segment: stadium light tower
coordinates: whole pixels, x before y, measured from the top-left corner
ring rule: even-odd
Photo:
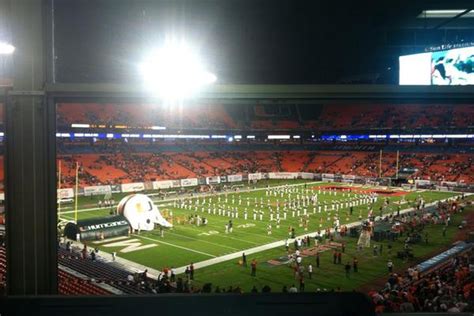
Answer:
[[[214,83],[217,79],[215,75],[206,70],[206,68],[199,55],[183,41],[168,41],[164,46],[153,51],[140,65],[140,71],[144,81],[145,86],[151,93],[160,97],[166,100],[180,100],[192,97],[205,86]]]
[[[0,55],[11,55],[15,51],[15,47],[12,45],[8,43],[4,42],[0,42]]]

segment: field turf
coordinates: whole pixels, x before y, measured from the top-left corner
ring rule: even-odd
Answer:
[[[323,291],[337,290],[338,288],[343,291],[360,290],[367,291],[371,289],[378,290],[382,288],[389,275],[387,267],[387,262],[389,258],[393,260],[395,272],[404,273],[407,268],[433,256],[452,245],[460,231],[457,227],[467,214],[474,212],[474,208],[470,207],[462,214],[457,214],[452,217],[452,224],[448,227],[445,238],[440,225],[431,225],[426,227],[424,232],[428,233],[428,243],[423,242],[413,245],[414,259],[408,261],[395,258],[397,251],[402,249],[404,245],[404,237],[393,243],[392,255],[388,255],[388,241],[372,242],[371,245],[383,245],[383,251],[381,256],[374,256],[372,249],[365,249],[361,252],[357,251],[356,246],[357,238],[345,237],[340,240],[346,243],[346,250],[342,257],[342,264],[333,264],[333,251],[322,252],[320,256],[320,268],[316,268],[316,261],[314,256],[304,258],[302,263],[306,267],[311,262],[314,272],[311,280],[305,272],[305,291],[313,292],[318,290]],[[222,289],[240,287],[244,293],[249,293],[254,285],[260,292],[264,285],[269,285],[273,292],[281,292],[283,286],[289,287],[293,284],[298,288],[300,283],[294,276],[292,268],[288,265],[275,266],[268,264],[269,260],[275,259],[286,255],[285,247],[280,247],[253,255],[247,257],[248,264],[254,258],[258,261],[256,278],[250,275],[250,264],[246,267],[239,265],[238,260],[228,261],[200,269],[195,272],[195,280],[192,286],[199,288],[206,283],[211,283],[213,291],[217,285]],[[359,264],[359,271],[355,273],[351,271],[350,278],[346,278],[344,268],[346,262],[352,263],[353,257],[357,257]]]
[[[296,236],[333,226],[333,220],[328,221],[328,213],[311,213],[307,232],[299,224],[299,219],[288,214],[287,220],[282,220],[280,228],[276,229],[274,221],[271,235],[266,234],[269,220],[267,200],[269,199],[273,209],[277,199],[281,202],[288,197],[266,197],[264,189],[258,190],[267,186],[276,186],[285,184],[296,185],[301,191],[308,190],[317,191],[319,186],[328,186],[328,183],[312,183],[303,180],[287,181],[262,181],[247,188],[255,191],[242,192],[246,187],[240,188],[240,192],[228,193],[228,207],[237,207],[240,214],[238,219],[233,219],[234,232],[225,234],[225,225],[230,218],[201,212],[201,205],[198,206],[198,214],[207,218],[209,222],[206,226],[198,226],[190,224],[175,224],[174,228],[165,232],[162,238],[158,230],[130,236],[142,245],[155,245],[151,248],[125,253],[121,253],[122,247],[109,247],[106,241],[98,247],[105,252],[117,252],[118,256],[158,270],[164,267],[178,267],[240,251],[269,243],[287,239],[289,226],[295,227]],[[201,282],[218,280],[222,273],[230,273],[225,285],[239,284],[238,279],[248,273],[237,266],[235,260],[200,269],[197,281]],[[97,201],[104,196],[97,197],[80,197],[78,219],[108,216],[109,209],[97,209]],[[177,198],[170,193],[165,200],[151,191],[151,195],[163,213],[173,212],[174,217],[186,218],[195,213],[194,206],[190,211],[174,206],[172,199]],[[411,207],[417,197],[422,196],[427,203],[453,196],[453,193],[420,191],[407,193],[404,198],[408,203],[401,205],[402,209]],[[363,255],[359,258],[362,273],[347,284],[359,284],[372,272],[374,277],[380,273],[378,264],[384,265],[383,260],[362,259]],[[367,218],[367,204],[354,208],[353,216],[348,215],[347,207],[339,211],[341,224],[350,223],[358,220],[360,213],[363,218]],[[268,283],[274,276],[273,271],[281,271],[282,276],[288,272],[286,267],[265,267],[262,263],[258,284]],[[262,221],[258,220],[254,221],[251,216],[255,198],[264,200],[264,206],[258,205],[257,209],[261,209],[267,212]],[[273,249],[254,255],[260,261],[266,261],[266,259],[281,256],[281,249]],[[336,196],[327,194],[318,194],[319,203],[348,199],[339,192]],[[74,217],[74,213],[71,205],[63,205],[60,214],[60,218],[71,221]],[[337,285],[346,288],[343,283],[337,284],[329,277],[327,282],[317,286],[332,288]],[[389,197],[392,212],[396,209],[393,202],[401,200],[401,196]],[[342,267],[331,267],[330,274],[338,272],[343,273]],[[245,221],[242,216],[244,207],[249,210],[249,218]],[[383,198],[379,198],[373,208],[377,211],[383,202]],[[117,203],[125,194],[116,194],[113,197]],[[355,240],[348,240],[348,254],[355,241]],[[284,283],[275,279],[273,286],[280,287]],[[240,284],[246,287],[252,284],[251,279]],[[322,260],[325,266],[329,265],[329,257]],[[231,205],[232,195],[235,195],[235,204]],[[242,205],[238,206],[239,195],[243,201]],[[248,197],[251,202],[250,206],[245,205]],[[433,237],[433,247],[439,246]],[[213,197],[213,201],[217,204],[217,197]],[[264,277],[266,269],[269,277]],[[220,204],[224,205],[223,196]],[[288,280],[285,284],[290,285]]]

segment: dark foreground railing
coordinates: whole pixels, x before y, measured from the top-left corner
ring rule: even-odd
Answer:
[[[272,294],[244,295],[234,294],[168,295],[123,297],[125,296],[99,297],[62,297],[56,296],[32,297],[6,297],[0,298],[0,315],[5,316],[21,315],[76,316],[92,315],[111,316],[165,315],[214,316],[254,315],[263,316],[294,316],[317,315],[340,316],[344,315],[355,316],[375,316],[373,308],[367,297],[361,294],[353,293],[325,293],[317,294],[305,293],[303,294]]]

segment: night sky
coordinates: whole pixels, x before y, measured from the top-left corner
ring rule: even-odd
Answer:
[[[378,1],[329,1],[225,0],[209,1],[193,0],[157,1],[125,0],[55,0],[55,45],[57,77],[57,82],[135,82],[139,80],[137,64],[151,48],[159,46],[167,35],[183,38],[199,48],[211,71],[217,74],[220,83],[236,83],[259,84],[337,83],[346,78],[375,73],[381,74],[381,83],[394,83],[398,80],[395,74],[399,54],[420,51],[421,47],[411,47],[405,43],[413,43],[413,32],[403,31],[403,25],[417,16],[422,6],[415,5],[413,1],[390,0]],[[422,42],[428,36],[419,36],[418,42]]]

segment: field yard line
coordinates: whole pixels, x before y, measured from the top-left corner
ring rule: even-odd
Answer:
[[[219,234],[219,236],[215,235],[217,237],[223,237],[233,239],[238,241],[247,243],[255,245],[258,245],[259,243],[252,242],[245,240],[233,237],[226,235]],[[190,227],[186,227],[186,229],[188,229],[196,231],[201,232],[200,230]],[[241,233],[240,230],[239,233]]]
[[[73,219],[72,216],[67,215],[63,217],[61,216],[59,216],[58,219],[60,221],[69,221]]]
[[[216,243],[211,242],[201,239],[191,237],[179,234],[173,233],[169,231],[167,231],[166,234],[169,234],[181,237],[186,238],[193,240],[210,244],[215,246],[232,249],[235,250],[240,250],[237,248],[231,247],[223,245]]]
[[[182,246],[177,245],[159,240],[148,237],[143,236],[135,234],[131,234],[134,236],[140,238],[145,239],[159,243],[165,244],[170,246],[197,253],[211,257],[216,258],[217,256],[206,253],[196,250],[192,249]]]
[[[258,243],[252,242],[245,240],[237,238],[224,235],[223,235],[219,237],[223,237],[235,240],[242,242],[249,243],[249,244],[258,245]]]
[[[266,238],[272,240],[277,240],[277,238],[271,237],[267,235],[266,236],[267,230],[259,228],[260,227],[253,227],[254,229],[258,229],[262,231],[262,234],[246,232],[239,230],[239,232],[237,233],[241,234],[254,236],[258,236],[260,238]]]
[[[197,269],[202,268],[220,263],[226,261],[234,259],[241,258],[243,252],[247,255],[256,253],[271,249],[278,247],[284,246],[286,239],[263,245],[233,253],[199,262],[194,263],[194,268]],[[454,196],[449,198],[438,200],[431,203],[426,204],[425,208],[426,207],[436,206],[438,202],[443,202],[447,200],[452,198],[456,198],[458,196]],[[345,225],[349,228],[356,226],[361,225],[362,221],[358,221]],[[184,273],[186,266],[175,268],[176,274]],[[415,209],[412,207],[407,209],[400,211],[400,214],[408,213],[413,211]],[[308,235],[313,235],[317,232],[308,232],[308,233],[295,237],[298,238],[302,238]],[[324,235],[324,232],[321,232],[321,235]]]
[[[255,226],[254,228],[259,230],[262,231],[263,235],[262,234],[247,232],[239,231],[240,234],[248,235],[252,235],[257,236],[260,238],[265,238],[273,240],[277,240],[276,238],[270,237],[266,235],[265,235],[267,231],[263,228],[260,228]],[[207,224],[207,227],[212,228],[219,231],[222,229],[221,226],[214,224]],[[217,220],[222,221],[222,225],[223,224],[228,222],[227,219],[222,219],[220,218]],[[191,227],[187,227],[185,228],[189,228]]]

